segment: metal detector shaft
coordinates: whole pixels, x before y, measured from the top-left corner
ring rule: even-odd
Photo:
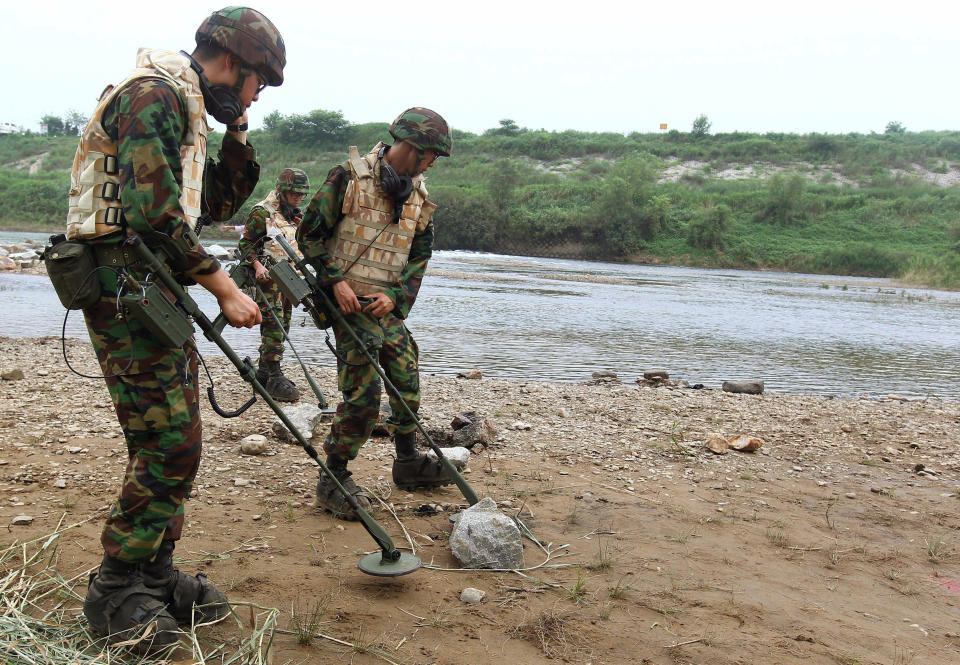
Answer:
[[[304,450],[321,468],[324,473],[331,479],[356,513],[360,521],[382,550],[384,559],[395,560],[399,559],[401,554],[385,530],[359,504],[351,494],[347,492],[333,473],[320,458],[316,450],[303,436],[256,378],[256,371],[250,359],[242,360],[222,336],[215,324],[211,322],[183,286],[179,284],[165,268],[160,260],[139,237],[133,236],[125,242],[141,257],[149,271],[158,276],[174,296],[178,304],[198,325],[206,338],[217,345],[238,370],[245,381],[251,384],[255,392],[263,398],[281,421],[293,435]]]
[[[307,381],[318,400],[318,407],[326,412],[330,412],[330,404],[308,370],[299,355],[289,336],[273,307],[268,307],[270,313],[276,323],[283,333],[285,340],[293,351],[301,367]],[[265,294],[259,285],[255,284],[256,292],[264,302],[268,302],[266,298]]]
[[[310,271],[305,259],[301,258],[296,250],[280,234],[274,238],[307,281],[311,291],[310,302],[302,301],[306,308],[322,307],[346,330],[383,381],[388,390],[395,396],[408,417],[412,419],[418,430],[422,433],[428,444],[437,456],[448,475],[457,486],[470,505],[476,504],[479,500],[478,496],[463,476],[432,439],[420,422],[419,418],[406,404],[398,390],[391,382],[382,368],[353,329],[347,322],[339,308],[319,286],[316,276]],[[313,300],[318,293],[324,302],[318,303]]]

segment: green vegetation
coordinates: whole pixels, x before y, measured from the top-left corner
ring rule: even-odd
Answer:
[[[910,132],[893,120],[883,133],[834,135],[710,133],[710,119],[700,114],[687,133],[628,134],[533,130],[506,119],[480,135],[454,130],[454,157],[441,160],[429,173],[429,188],[439,207],[436,215],[438,247],[581,258],[895,277],[935,287],[960,288],[960,189],[929,183],[931,175],[955,173],[960,166],[960,132]],[[316,189],[331,166],[344,160],[348,144],[366,149],[389,136],[386,123],[350,124],[339,112],[318,110],[302,115],[271,114],[249,138],[259,151],[264,176],[254,195],[234,222],[240,224],[250,206],[266,194],[280,168],[296,165],[306,170]],[[65,214],[69,169],[77,137],[14,135],[0,138],[0,226],[59,230]],[[217,146],[221,137],[213,134],[209,145]]]

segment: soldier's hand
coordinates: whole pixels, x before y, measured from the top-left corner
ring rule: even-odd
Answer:
[[[254,261],[253,265],[255,272],[255,277],[257,281],[265,282],[269,280],[269,273],[265,266],[258,261]]]
[[[332,286],[335,299],[342,312],[346,314],[359,312],[361,310],[359,302],[353,290],[346,281],[339,281]]]
[[[371,314],[379,318],[394,310],[395,304],[389,296],[381,292],[377,292],[366,297],[373,300],[363,307],[363,312]]]
[[[219,297],[218,302],[223,313],[230,324],[235,327],[252,327],[263,322],[260,310],[256,303],[243,292],[238,289],[232,293]]]

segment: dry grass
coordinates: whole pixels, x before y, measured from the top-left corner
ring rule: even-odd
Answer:
[[[513,634],[538,646],[545,656],[549,658],[566,658],[583,647],[582,638],[576,625],[575,612],[569,611],[547,610],[523,622],[514,629]]]
[[[52,534],[22,543],[16,543],[0,550],[0,591],[4,601],[0,610],[0,648],[4,665],[33,665],[38,662],[53,665],[141,665],[169,662],[160,657],[141,657],[127,649],[148,636],[150,627],[143,634],[111,646],[91,634],[82,613],[82,595],[89,571],[82,571],[66,579],[59,572],[59,543],[63,533],[84,523],[59,528]],[[279,611],[250,604],[233,604],[237,634],[229,637],[226,643],[214,643],[197,635],[196,630],[202,626],[182,628],[179,653],[189,652],[191,662],[204,663],[215,656],[216,662],[225,665],[267,661]],[[242,605],[243,622],[236,612]],[[230,629],[219,628],[221,634]]]

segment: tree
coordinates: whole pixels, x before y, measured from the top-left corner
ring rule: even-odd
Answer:
[[[317,147],[338,147],[346,137],[350,124],[339,111],[330,111],[318,109],[305,114],[293,114],[285,117],[275,111],[267,116],[264,120],[265,127],[269,130],[277,132],[281,141],[285,143],[294,143],[307,144]]]
[[[75,110],[70,109],[63,118],[64,132],[67,135],[79,135],[87,124],[89,118]]]
[[[708,135],[711,128],[712,124],[705,114],[699,114],[692,123],[691,134],[694,138],[702,138]]]
[[[901,122],[897,121],[891,121],[887,123],[884,134],[903,134],[906,132],[906,128]]]
[[[485,131],[485,135],[504,136],[515,136],[519,134],[521,130],[513,119],[502,119],[499,121],[500,127],[489,129]]]
[[[58,116],[48,114],[41,117],[41,122],[43,128],[43,132],[48,136],[60,136],[64,134],[64,124],[62,119]]]

